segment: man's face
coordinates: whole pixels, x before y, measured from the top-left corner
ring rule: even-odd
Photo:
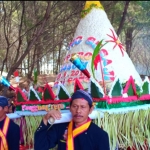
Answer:
[[[3,118],[8,111],[8,106],[5,106],[4,108],[0,106],[0,118]]]
[[[92,106],[91,109],[87,101],[84,99],[78,98],[80,99],[74,99],[72,102],[72,103],[70,107],[70,112],[72,113],[73,121],[77,124],[82,124],[86,122],[89,114],[92,112],[93,108]]]

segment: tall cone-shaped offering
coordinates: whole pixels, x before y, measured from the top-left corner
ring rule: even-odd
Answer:
[[[58,82],[62,82],[66,87],[69,86],[70,82],[74,83],[74,82],[77,77],[81,83],[86,89],[90,80],[88,80],[87,76],[80,71],[76,66],[69,61],[75,53],[77,54],[81,60],[88,71],[91,77],[94,77],[99,83],[102,87],[106,87],[107,91],[109,91],[116,77],[118,77],[121,83],[127,82],[131,75],[137,84],[141,87],[142,81],[140,76],[136,70],[123,45],[119,39],[114,29],[109,20],[103,7],[99,1],[86,1],[85,6],[81,13],[81,19],[76,29],[72,42],[70,43],[68,52],[64,60],[64,62],[55,82],[56,86]],[[93,60],[93,53],[97,46],[101,40],[103,45],[99,50],[97,54]],[[94,65],[94,71],[91,69]]]

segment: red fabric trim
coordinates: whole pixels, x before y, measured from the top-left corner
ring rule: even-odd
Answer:
[[[141,100],[150,100],[150,95],[146,94],[148,95],[143,95],[138,98]]]
[[[118,103],[123,102],[130,102],[138,100],[137,96],[131,96],[126,98],[122,97],[117,97],[113,98],[115,97],[107,99],[108,104]]]
[[[93,102],[100,102],[105,101],[109,104],[111,104],[123,102],[130,102],[138,100],[150,100],[150,95],[142,95],[141,97],[135,96],[130,96],[125,98],[120,96],[121,97],[115,97],[111,98],[107,96],[106,96],[102,98],[93,98]],[[37,101],[39,100],[29,101],[31,100],[24,102],[15,102],[15,105],[26,105],[31,104],[35,105],[42,104],[58,104],[68,102],[70,102],[71,98],[64,100],[51,100],[43,101],[45,100]]]
[[[31,101],[30,100],[26,102],[15,102],[15,105],[25,105],[32,104],[33,105],[44,104],[42,105],[47,104],[57,104],[66,102],[70,102],[70,99],[66,99],[68,100],[51,100],[43,101],[45,100],[37,101],[39,100]]]
[[[94,103],[95,102],[106,101],[108,102],[108,104],[116,103],[125,102],[129,102],[133,101],[138,100],[138,97],[136,96],[132,96],[125,98],[120,96],[111,98],[112,97],[106,97],[108,96],[101,98],[93,98]]]
[[[108,98],[110,97],[106,96],[102,98],[93,98],[94,103],[95,102],[106,101],[108,100],[106,99],[110,99]]]

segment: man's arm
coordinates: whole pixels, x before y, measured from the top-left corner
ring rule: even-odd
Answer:
[[[50,126],[52,125],[45,125],[42,119],[41,123],[35,132],[34,137],[34,150],[47,150],[56,146],[57,142],[57,133],[55,129],[55,125],[51,127]]]
[[[16,124],[14,125],[13,125],[9,128],[11,128],[10,131],[11,129],[10,134],[9,136],[8,134],[8,142],[9,150],[19,150],[19,146],[20,142],[19,144],[20,140],[20,129],[18,125]]]
[[[52,117],[55,119],[59,119],[61,118],[61,114],[60,111],[54,110],[52,110],[48,112],[43,118],[40,125],[39,126],[36,131],[34,137],[34,150],[47,150],[51,148],[55,147],[58,142],[59,133],[58,133],[56,128],[54,124],[51,128],[50,126],[52,125],[49,125],[48,120],[51,116]]]

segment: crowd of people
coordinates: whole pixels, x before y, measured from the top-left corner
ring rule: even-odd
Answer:
[[[3,150],[19,150],[20,140],[20,129],[19,125],[15,124],[13,120],[9,119],[9,117],[7,117],[7,114],[13,111],[14,108],[11,102],[12,102],[11,100],[6,98],[7,97],[1,96],[0,97],[0,140],[1,138],[0,143],[0,149]]]
[[[56,119],[61,119],[61,112],[58,110],[49,110],[46,115],[42,118],[41,122],[34,135],[34,150],[48,150],[55,147],[57,144],[59,150],[110,150],[109,143],[109,138],[107,132],[102,129],[95,124],[93,122],[89,117],[89,115],[94,109],[92,98],[90,94],[83,90],[78,90],[71,96],[70,107],[70,111],[72,115],[72,119],[70,122],[66,123],[54,124],[50,124],[48,120],[51,118]],[[0,96],[0,135],[1,139],[0,142],[1,150],[19,150],[20,140],[20,129],[18,124],[14,123],[14,121],[8,118],[7,114],[15,111],[14,101],[16,96],[14,96],[7,98],[3,96]]]

